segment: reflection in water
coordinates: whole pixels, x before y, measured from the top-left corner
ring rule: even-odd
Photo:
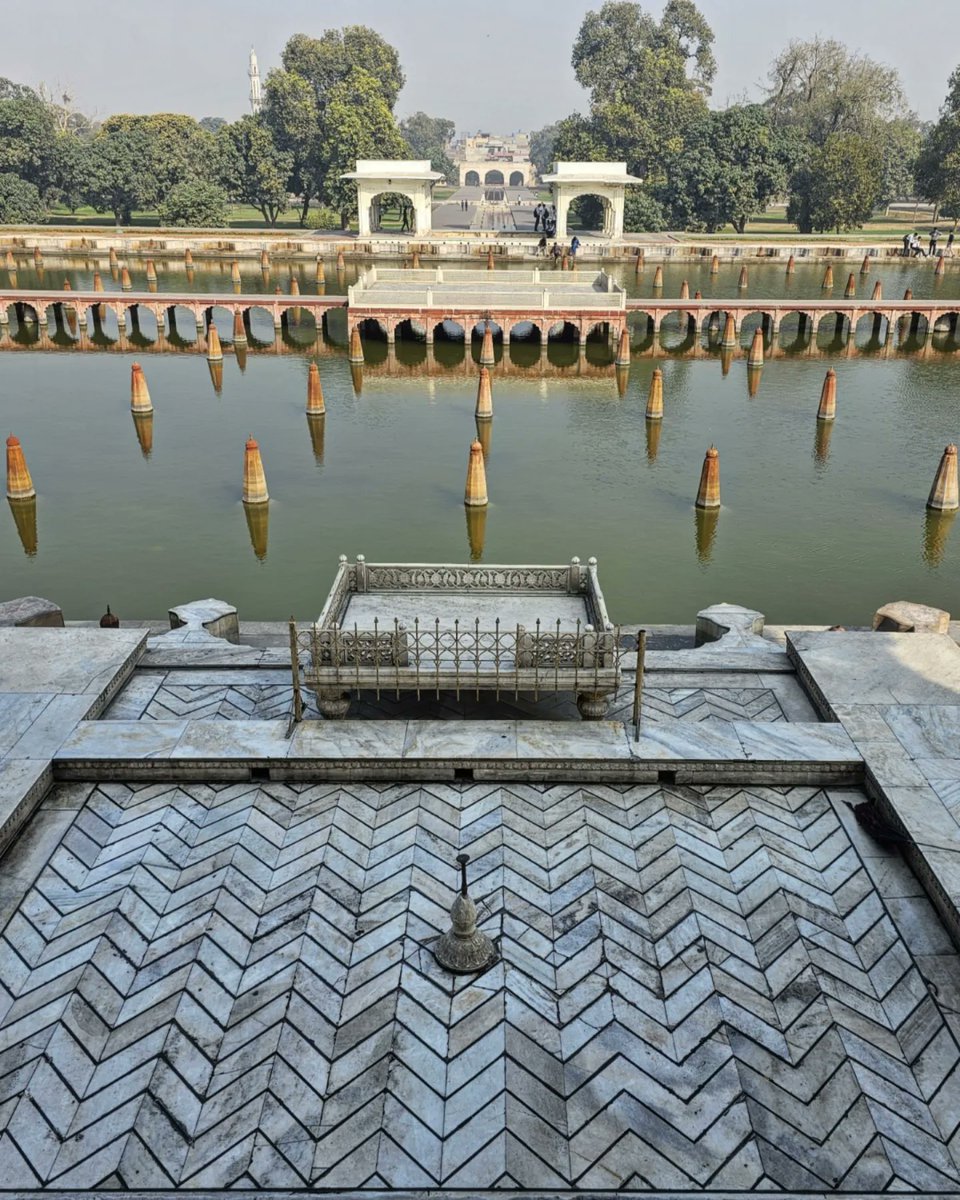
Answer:
[[[625,366],[616,367],[615,374],[618,397],[623,398],[626,393],[629,381],[629,367]]]
[[[471,561],[476,562],[481,561],[484,549],[487,515],[487,505],[479,506],[464,505],[464,509],[466,517],[468,542]]]
[[[486,463],[490,462],[493,420],[475,420],[477,439],[481,446],[484,462]]]
[[[25,499],[7,499],[9,504],[21,543],[25,553],[29,557],[36,556],[38,548],[37,527],[36,496]]]
[[[728,374],[734,358],[734,349],[731,347],[722,347],[720,353],[720,358],[722,374],[725,378]]]
[[[748,395],[752,398],[758,394],[763,367],[761,366],[755,366],[753,367],[748,367],[747,374],[747,385]]]
[[[353,363],[350,366],[351,379],[354,391],[357,396],[361,396],[363,384],[363,367],[361,364]]]
[[[250,540],[256,557],[261,561],[266,560],[268,547],[269,503],[248,503],[244,502],[243,506]]]
[[[236,362],[242,374],[244,373],[247,365],[247,342],[243,341],[235,344],[234,350]]]
[[[655,463],[659,448],[661,433],[663,424],[662,420],[657,420],[645,419],[646,448],[647,458],[649,463]]]
[[[325,442],[325,415],[319,415],[307,414],[307,420],[314,457],[318,465],[323,465]]]
[[[701,564],[707,564],[711,560],[720,511],[719,506],[708,509],[694,508],[695,520],[696,550],[698,559]]]
[[[132,413],[137,438],[144,458],[150,459],[153,448],[153,410],[148,413]]]
[[[925,511],[922,557],[929,566],[938,567],[942,562],[951,528],[957,514],[956,510],[943,511],[927,509]]]
[[[825,465],[829,456],[830,441],[835,422],[830,420],[817,419],[814,448],[814,457],[818,464]]]
[[[223,359],[214,361],[208,360],[208,366],[211,380],[215,392],[218,396],[222,394],[223,378]]]

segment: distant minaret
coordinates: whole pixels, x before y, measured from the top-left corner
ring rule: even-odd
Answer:
[[[248,73],[250,84],[249,100],[252,112],[256,115],[261,111],[262,103],[261,83],[257,58],[255,51],[252,46],[249,58]]]

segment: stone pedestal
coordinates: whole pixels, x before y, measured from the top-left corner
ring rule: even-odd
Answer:
[[[239,624],[237,608],[227,603],[213,598],[209,598],[184,604],[170,609],[169,614],[171,631],[185,627],[201,629],[214,636],[235,644],[239,644]]]
[[[949,633],[950,614],[943,610],[922,604],[904,601],[889,603],[878,609],[874,616],[872,626],[875,631],[886,632],[916,632]]]

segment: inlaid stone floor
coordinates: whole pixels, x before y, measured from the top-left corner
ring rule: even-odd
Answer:
[[[7,919],[0,950],[0,1185],[9,1188],[322,1187],[766,1190],[960,1190],[960,990],[957,955],[897,850],[872,842],[847,807],[864,799],[856,790],[644,786],[155,784],[133,787],[106,783],[55,787],[7,858],[0,893]],[[471,889],[501,957],[479,977],[455,978],[438,969],[430,945],[447,924],[457,851],[471,853]]]
[[[264,720],[288,717],[292,710],[292,690],[286,670],[218,670],[197,668],[168,671],[139,670],[104,715],[107,720],[170,720],[175,718],[241,720]],[[788,720],[816,721],[816,714],[792,676],[737,675],[706,672],[689,680],[673,674],[663,687],[652,674],[644,693],[643,719],[654,722],[667,718],[700,721],[712,718],[769,722]],[[418,701],[411,693],[397,695],[385,689],[378,698],[374,692],[365,692],[350,706],[350,719],[512,719],[581,720],[573,693],[545,693],[536,699],[528,695],[503,694],[498,702],[491,694],[441,692],[439,697],[426,690]],[[630,721],[633,702],[633,676],[629,677],[610,705],[609,719]],[[308,716],[319,719],[312,692],[303,691]]]

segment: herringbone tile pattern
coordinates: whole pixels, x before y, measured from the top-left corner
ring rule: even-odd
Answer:
[[[105,716],[159,720],[187,717],[192,719],[263,720],[289,717],[292,709],[292,688],[281,680],[277,682],[248,684],[239,683],[181,684],[174,675],[160,683],[152,697],[144,696],[143,706],[132,710],[129,700],[122,692]],[[372,692],[365,692],[351,704],[350,716],[359,719],[457,719],[462,718],[580,720],[573,693],[547,693],[534,700],[533,696],[505,694],[498,701],[491,695],[462,693],[459,701],[454,693],[441,693],[440,697],[425,691],[420,700],[408,693],[397,694],[384,690],[379,698]],[[679,719],[697,721],[712,718],[772,722],[786,719],[774,691],[765,688],[737,689],[696,686],[682,689],[648,687],[644,692],[643,720]],[[609,719],[631,720],[633,699],[632,682],[611,701]],[[318,718],[312,692],[303,692],[309,717]]]
[[[826,795],[815,789],[446,785],[100,785],[87,800],[3,932],[0,961],[0,1184],[5,1187],[459,1187],[844,1190],[956,1190],[960,1082],[957,1042]],[[437,969],[429,944],[447,924],[455,852],[471,852],[472,889],[501,958],[479,978],[454,978]]]

